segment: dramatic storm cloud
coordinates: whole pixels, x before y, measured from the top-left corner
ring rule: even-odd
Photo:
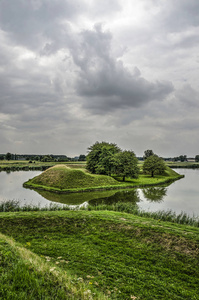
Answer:
[[[108,0],[99,1],[89,0],[74,1],[64,0],[32,0],[28,1],[0,0],[0,127],[1,153],[65,154],[71,156],[86,154],[87,148],[96,141],[104,140],[117,143],[121,148],[134,150],[137,155],[143,155],[144,150],[151,149],[161,156],[173,156],[184,154],[191,156],[198,154],[199,142],[197,138],[199,127],[198,117],[199,107],[198,67],[199,61],[199,19],[198,15],[199,5],[198,0],[167,0],[138,0],[134,1]]]

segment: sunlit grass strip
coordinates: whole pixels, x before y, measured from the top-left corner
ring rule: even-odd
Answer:
[[[20,246],[12,239],[0,233],[0,249],[0,251],[2,247],[1,245],[1,241],[9,244],[16,255],[18,255],[22,261],[20,261],[21,267],[22,268],[19,276],[24,276],[24,280],[26,280],[22,264],[25,266],[29,265],[29,268],[33,269],[37,272],[43,275],[44,279],[53,282],[56,287],[58,284],[65,294],[65,297],[63,298],[63,293],[61,299],[97,299],[104,300],[109,298],[98,291],[95,291],[92,286],[92,292],[89,285],[84,282],[82,278],[78,278],[72,275],[56,266],[51,263],[47,262],[43,259],[26,248]],[[6,251],[4,255],[10,256],[10,263],[12,266],[12,259],[13,255],[10,251]],[[49,294],[52,291],[48,290]]]

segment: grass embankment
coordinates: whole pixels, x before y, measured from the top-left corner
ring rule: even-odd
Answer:
[[[145,218],[123,213],[102,211],[57,211],[59,212],[0,213],[0,226],[2,234],[14,238],[14,241],[4,236],[0,236],[1,257],[0,264],[0,294],[3,299],[83,299],[87,296],[91,299],[102,299],[106,296],[110,299],[170,299],[197,300],[199,293],[199,229],[190,226],[180,225]]]
[[[139,187],[162,184],[170,182],[178,179],[183,177],[168,167],[163,175],[156,175],[154,178],[149,175],[140,174],[138,179],[127,178],[125,182],[122,181],[122,178],[115,176],[96,175],[90,174],[84,170],[72,169],[64,165],[58,165],[44,171],[43,173],[24,183],[25,187],[40,189],[57,192],[76,192],[96,190],[124,188]]]

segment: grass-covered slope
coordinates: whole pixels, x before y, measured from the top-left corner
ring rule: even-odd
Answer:
[[[93,299],[107,299],[103,294],[97,291],[91,295],[90,287],[88,283],[87,284],[82,280],[78,280],[77,277],[59,268],[59,266],[55,264],[49,263],[49,259],[45,259],[29,250],[30,246],[29,241],[24,245],[17,244],[13,239],[0,233],[0,299],[6,300],[17,299],[15,300],[30,299],[44,299],[48,300],[55,299],[72,299],[76,300],[81,299]],[[58,262],[62,261],[59,257]]]
[[[73,192],[88,191],[100,189],[127,188],[148,186],[161,184],[168,183],[183,177],[167,166],[164,175],[155,175],[155,177],[151,177],[151,175],[142,174],[142,167],[141,172],[138,179],[130,178],[126,178],[125,182],[123,182],[123,178],[118,176],[94,175],[86,172],[86,171],[78,169],[73,169],[64,165],[57,165],[48,169],[39,175],[28,181],[24,183],[25,188],[26,187],[47,190],[47,191],[64,192]]]
[[[64,165],[58,165],[48,169],[41,174],[35,177],[24,184],[25,187],[41,188],[53,190],[67,191],[68,190],[80,190],[97,188],[104,187],[111,187],[120,184],[116,180],[111,177],[103,175],[93,175],[85,172],[85,171],[78,169],[72,169]]]
[[[5,235],[16,239],[12,241],[0,235],[0,299],[85,299],[86,295],[91,299],[103,299],[103,293],[110,299],[123,299],[148,300],[154,299],[197,300],[199,293],[199,228],[155,220],[118,212],[98,211],[61,211],[57,212],[38,212],[0,213],[0,231]]]

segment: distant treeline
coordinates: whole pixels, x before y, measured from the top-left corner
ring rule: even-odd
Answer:
[[[56,161],[60,162],[73,161],[86,161],[86,155],[81,154],[78,156],[73,157],[69,157],[65,155],[57,155],[49,154],[43,155],[37,154],[39,155],[31,154],[17,154],[9,153],[9,152],[5,154],[0,154],[0,160],[25,160],[32,161],[51,162]],[[185,155],[179,155],[181,156],[173,157],[161,157],[162,159],[166,161],[177,162],[199,162],[199,155],[195,155],[195,157],[190,158]],[[140,161],[144,160],[144,156],[142,157],[137,157]]]
[[[72,158],[65,155],[55,155],[51,154],[43,155],[25,154],[14,154],[7,152],[9,153],[4,154],[0,154],[0,160],[23,160],[34,161],[51,162],[56,161],[60,162],[73,161],[84,161],[86,160],[86,156],[81,154],[82,155],[78,156]]]

